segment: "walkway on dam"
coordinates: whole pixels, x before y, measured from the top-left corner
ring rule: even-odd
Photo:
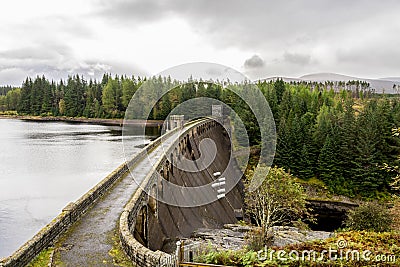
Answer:
[[[54,258],[55,264],[62,266],[117,266],[113,263],[113,259],[109,253],[115,243],[116,229],[119,218],[125,206],[132,196],[138,187],[137,182],[134,181],[130,175],[125,175],[97,202],[82,216],[80,220],[67,231],[59,240],[56,244],[56,250]],[[165,150],[167,150],[179,136],[180,131],[177,131],[164,139],[161,146],[160,144],[149,153],[149,157],[154,162],[162,156]],[[141,182],[150,171],[153,166],[145,160],[142,160],[135,166],[133,171],[136,181]],[[192,126],[184,126],[183,131]]]

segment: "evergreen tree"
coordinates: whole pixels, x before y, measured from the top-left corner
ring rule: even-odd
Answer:
[[[131,99],[136,91],[137,90],[137,86],[136,82],[133,77],[132,79],[124,79],[122,82],[122,104],[124,108],[127,108]]]
[[[42,82],[42,90],[43,98],[41,108],[41,114],[48,114],[53,115],[51,114],[52,108],[52,95],[51,86],[49,82],[43,77]]]
[[[276,93],[277,101],[278,104],[280,104],[282,100],[285,90],[285,84],[283,80],[278,78],[275,82],[274,85],[274,89]]]
[[[343,175],[350,183],[354,183],[355,173],[355,162],[354,158],[356,147],[356,134],[357,136],[356,127],[356,121],[355,112],[353,108],[354,102],[352,98],[343,98],[344,104],[344,109],[338,130],[339,134],[341,137],[339,141],[339,149],[338,162],[340,165],[340,170]]]
[[[165,119],[171,111],[172,109],[172,107],[169,95],[168,93],[162,97],[161,110],[160,114],[159,119]]]
[[[338,162],[339,152],[338,136],[335,134],[335,130],[332,130],[332,133],[326,137],[325,141],[320,153],[318,163],[318,167],[319,177],[333,192],[341,194],[349,195],[353,195],[352,188],[348,185],[349,181],[344,178],[341,171],[340,166]]]
[[[20,101],[18,105],[17,112],[21,114],[31,114],[31,100],[32,82],[30,78],[26,78],[25,82],[22,84],[21,91],[21,97]]]

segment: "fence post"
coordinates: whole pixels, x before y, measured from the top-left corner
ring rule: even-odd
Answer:
[[[182,243],[181,241],[177,241],[176,244],[177,248],[176,246],[176,254],[175,252],[177,267],[181,263],[182,259]]]

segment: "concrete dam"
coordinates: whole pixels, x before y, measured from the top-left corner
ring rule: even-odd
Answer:
[[[119,167],[79,199],[67,205],[57,217],[12,255],[0,260],[0,266],[25,266],[44,249],[55,244],[62,249],[55,251],[54,256],[65,266],[115,266],[109,252],[113,246],[110,236],[116,235],[123,249],[133,263],[138,266],[175,266],[172,254],[175,249],[177,240],[188,237],[198,228],[221,228],[223,224],[235,222],[243,217],[243,183],[231,181],[230,177],[240,175],[240,171],[235,161],[231,161],[231,142],[227,131],[218,121],[208,118],[193,121],[169,131],[142,149],[139,153]],[[205,143],[213,142],[216,153],[211,155]],[[226,187],[226,191],[217,185],[222,178]],[[207,166],[198,166],[206,158]],[[179,205],[182,200],[189,205]],[[183,190],[172,191],[175,187]]]
[[[199,228],[222,228],[223,224],[237,222],[238,219],[242,219],[243,191],[242,184],[240,183],[224,197],[207,205],[192,207],[182,207],[169,205],[161,202],[154,203],[150,202],[142,211],[146,214],[139,213],[139,217],[148,218],[148,222],[147,233],[138,230],[144,229],[145,225],[142,227],[136,222],[135,238],[153,250],[161,250],[171,252],[169,240],[181,237],[189,237],[193,231]],[[197,172],[188,172],[178,168],[174,168],[171,164],[171,158],[166,158],[163,165],[159,167],[159,171],[164,179],[174,184],[187,187],[193,187],[201,185],[206,185],[213,182],[214,178],[213,173],[222,170],[232,170],[227,168],[230,152],[230,141],[228,136],[222,126],[218,124],[210,123],[198,129],[198,132],[192,132],[186,135],[187,139],[183,138],[177,149],[172,156],[175,161],[179,161],[183,158],[195,160],[200,157],[199,144],[203,138],[212,138],[217,146],[217,154],[214,160],[208,167],[201,171]],[[173,242],[173,248],[175,248],[175,242]],[[142,236],[147,238],[141,239]]]

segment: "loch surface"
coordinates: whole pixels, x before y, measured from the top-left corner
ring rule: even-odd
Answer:
[[[123,145],[121,127],[61,122],[36,122],[11,119],[0,119],[0,258],[8,256],[60,213],[67,204],[77,199],[127,159],[124,155],[132,155],[147,143],[159,135],[159,128],[146,128],[146,135],[142,137],[143,128],[138,127],[137,133],[125,138],[129,138],[129,147]]]

